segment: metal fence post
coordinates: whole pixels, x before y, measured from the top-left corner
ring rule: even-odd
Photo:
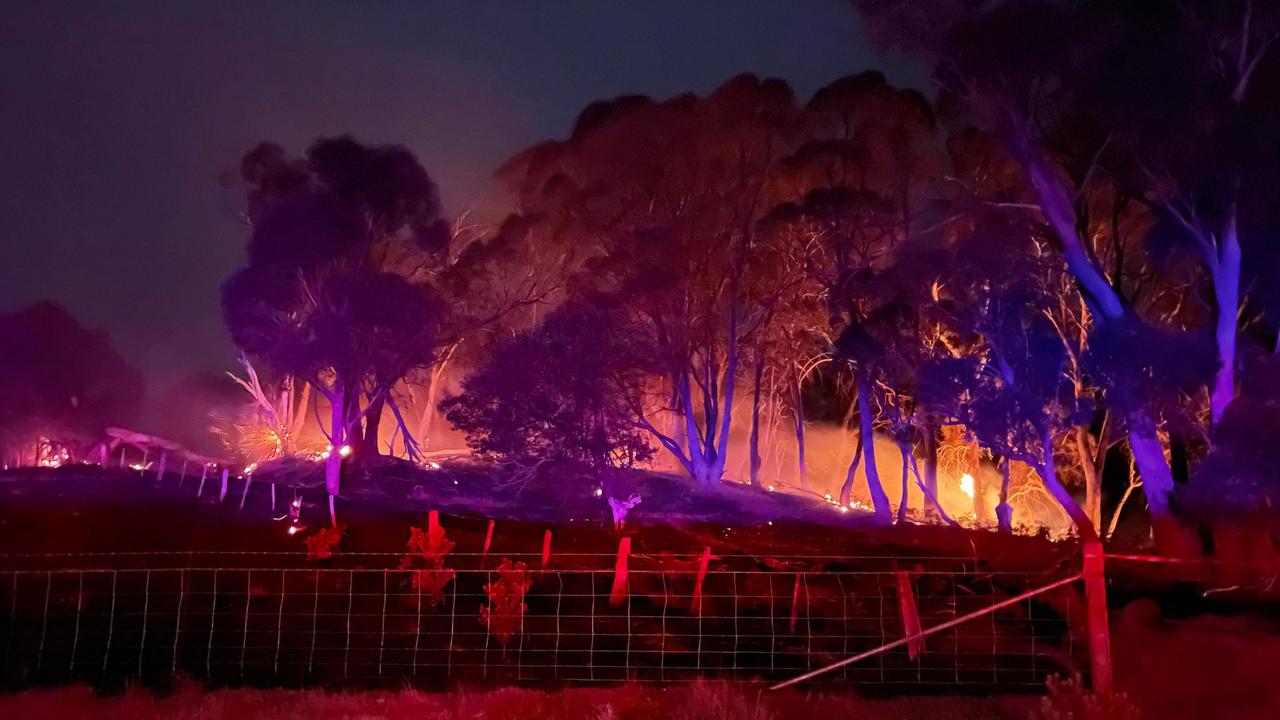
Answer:
[[[1101,542],[1094,540],[1085,542],[1083,548],[1083,576],[1085,589],[1092,689],[1096,693],[1105,694],[1113,691],[1113,675],[1109,633],[1107,602],[1106,598],[1105,559]]]

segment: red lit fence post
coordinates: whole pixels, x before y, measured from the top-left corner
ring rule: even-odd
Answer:
[[[428,514],[428,536],[432,537],[437,534],[439,526],[439,515],[438,510],[430,510]]]
[[[795,581],[791,606],[791,610],[789,626],[791,633],[795,633],[798,616],[798,608],[801,585],[801,573],[795,574]]]
[[[483,548],[482,556],[486,558],[489,552],[494,534],[495,522],[492,518],[488,522]]]
[[[615,566],[615,573],[610,600],[611,607],[619,607],[626,598],[628,584],[628,559],[631,547],[631,538],[628,536],[621,539],[619,544]]]
[[[544,532],[541,561],[541,567],[546,568],[549,564],[551,553],[552,532],[549,529]]]
[[[1113,680],[1105,581],[1105,559],[1101,543],[1095,540],[1086,542],[1083,547],[1083,576],[1085,589],[1092,687],[1095,693],[1103,694],[1110,693],[1113,687]]]
[[[247,473],[244,477],[245,483],[239,505],[239,509],[243,510],[252,482],[252,475]]]
[[[908,655],[911,660],[915,660],[924,650],[924,638],[920,635],[922,627],[909,572],[899,570],[895,572],[897,583],[899,606],[905,634],[911,640],[907,643]]]
[[[698,573],[695,582],[692,599],[692,608],[700,617],[702,605],[701,601],[703,585],[709,568],[709,563],[711,556],[711,551],[709,546],[705,547],[699,562]]]

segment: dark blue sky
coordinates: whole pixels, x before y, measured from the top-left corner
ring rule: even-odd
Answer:
[[[0,27],[0,165],[5,178],[0,198],[0,311],[48,298],[66,305],[87,323],[110,331],[124,354],[159,383],[187,370],[222,367],[233,357],[217,311],[217,286],[242,260],[246,230],[234,220],[235,199],[219,186],[218,177],[258,140],[271,139],[298,153],[316,136],[350,132],[366,142],[400,142],[414,150],[439,184],[447,206],[455,209],[485,195],[491,171],[513,152],[544,138],[564,136],[583,104],[630,91],[662,97],[688,90],[704,92],[743,70],[787,78],[803,97],[838,76],[872,67],[884,68],[892,81],[920,85],[924,73],[900,59],[882,57],[868,45],[847,0],[582,0],[359,2],[48,2],[7,5]]]

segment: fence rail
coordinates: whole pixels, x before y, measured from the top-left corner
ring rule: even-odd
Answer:
[[[0,617],[4,617],[2,677],[7,686],[133,676],[160,678],[182,673],[218,682],[297,685],[333,683],[359,684],[446,683],[457,681],[550,682],[681,681],[704,677],[781,681],[905,637],[905,593],[920,625],[932,627],[1079,573],[1066,567],[1045,571],[986,571],[971,560],[819,557],[774,559],[769,568],[746,556],[719,558],[696,589],[696,559],[633,555],[624,596],[615,596],[615,573],[603,555],[557,555],[552,567],[539,568],[537,556],[525,557],[530,586],[506,636],[487,627],[481,609],[500,611],[491,591],[502,577],[495,558],[450,554],[448,574],[415,581],[412,571],[392,567],[390,554],[343,555],[322,567],[286,553],[0,555]],[[1081,629],[1084,606],[1075,584],[1061,587],[929,636],[921,652],[901,646],[824,675],[821,679],[889,689],[963,688],[1011,690],[1042,687],[1046,675],[1088,667]],[[909,593],[903,592],[901,567],[909,567]]]

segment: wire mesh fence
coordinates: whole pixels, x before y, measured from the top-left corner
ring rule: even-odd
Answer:
[[[562,555],[544,569],[536,556],[510,558],[526,564],[527,591],[520,597],[518,572],[499,568],[499,557],[449,555],[450,568],[425,577],[397,566],[398,555],[349,555],[318,563],[284,553],[217,553],[9,557],[0,574],[0,612],[4,618],[2,678],[10,686],[125,677],[161,678],[184,674],[222,683],[297,685],[483,682],[675,682],[704,677],[780,680],[903,637],[913,614],[925,629],[1071,575],[1070,569],[995,572],[967,559],[718,557],[699,585],[698,558],[634,556],[620,596],[610,556]],[[1086,669],[1081,633],[1083,605],[1076,586],[1068,585],[932,636],[920,647],[896,648],[822,677],[824,681],[891,690],[1038,689],[1049,674]]]

